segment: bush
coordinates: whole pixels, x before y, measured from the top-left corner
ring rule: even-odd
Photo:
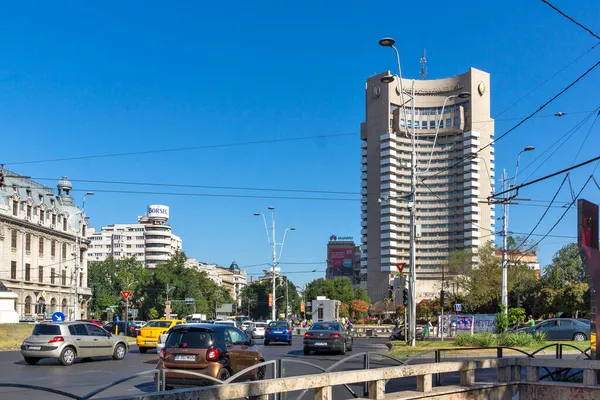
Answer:
[[[468,334],[463,334],[457,335],[455,342],[457,346],[466,347],[494,347],[498,346],[515,347],[527,347],[542,346],[546,341],[546,335],[541,332],[537,332],[533,335],[528,333],[521,332],[517,333],[507,333],[499,336],[489,332],[484,332],[482,333],[476,333],[472,335]]]
[[[511,333],[507,333],[500,336],[500,345],[510,347],[519,347],[523,346],[530,347],[536,345],[533,335],[527,333],[521,332],[517,333],[513,332]]]
[[[470,334],[460,334],[456,336],[455,342],[457,346],[467,347],[472,345],[472,338]]]
[[[547,336],[545,332],[537,331],[533,334],[534,341],[536,345],[544,345],[547,340]]]
[[[508,319],[506,314],[505,313],[506,309],[504,305],[500,305],[500,311],[495,315],[496,329],[496,333],[500,334],[505,333],[508,327]]]
[[[497,337],[493,333],[487,332],[480,333],[476,333],[472,335],[468,334],[463,334],[457,335],[455,343],[459,346],[463,346],[464,347],[468,346],[479,347],[493,347],[498,345],[498,341]]]

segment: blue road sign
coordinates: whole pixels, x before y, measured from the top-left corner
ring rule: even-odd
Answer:
[[[119,321],[120,323],[120,318],[117,314],[116,319],[117,324]]]
[[[457,312],[461,312],[462,310],[462,304],[455,304],[455,311]]]
[[[65,315],[61,312],[57,312],[53,313],[51,318],[53,322],[62,322],[66,320]]]

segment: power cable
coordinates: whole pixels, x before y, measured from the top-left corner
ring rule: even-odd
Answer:
[[[479,149],[478,151],[460,159],[459,161],[444,169],[432,175],[420,178],[421,182],[434,177],[459,165],[468,159],[472,158],[485,149],[493,145],[498,141],[505,137],[534,116],[571,88],[596,68],[600,65],[600,60],[591,67],[572,82],[551,98],[543,104],[536,110],[520,121],[515,125],[506,131],[498,137]]]
[[[573,23],[589,33],[594,37],[597,39],[600,39],[600,37],[588,28],[582,24],[571,17],[569,16],[546,0],[540,0],[544,3],[550,7],[561,15],[566,18]]]
[[[572,163],[574,164],[575,163],[583,148],[595,124],[598,119],[598,117],[600,114],[600,109],[596,114],[596,116],[593,121],[578,151],[574,158]]]

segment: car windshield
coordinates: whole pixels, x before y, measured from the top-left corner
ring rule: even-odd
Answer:
[[[171,324],[171,322],[167,321],[150,321],[143,327],[162,328],[169,328]]]
[[[288,326],[287,322],[283,321],[273,321],[275,322],[270,322],[268,326],[271,328],[273,327],[278,328],[288,328]]]
[[[256,323],[255,326],[261,328],[263,328],[267,325],[264,323]]]
[[[218,321],[216,322],[214,323],[216,324],[229,325],[233,325],[236,324],[232,321]]]
[[[316,323],[311,326],[310,330],[318,330],[335,331],[339,331],[341,326],[337,323]]]
[[[52,335],[54,336],[61,335],[60,328],[58,325],[53,325],[39,324],[34,326],[32,333],[32,335]]]
[[[206,331],[192,330],[189,331],[185,330],[178,330],[170,333],[167,340],[166,345],[167,348],[184,348],[205,349],[211,347],[213,344],[213,339],[211,333]]]

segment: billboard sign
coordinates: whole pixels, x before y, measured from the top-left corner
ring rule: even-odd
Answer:
[[[160,205],[149,205],[147,208],[147,216],[151,218],[163,218],[168,219],[169,217],[169,208],[168,206]]]
[[[332,277],[345,276],[352,277],[353,273],[352,269],[355,257],[355,250],[354,246],[349,246],[345,247],[330,247],[328,250],[328,266]]]

